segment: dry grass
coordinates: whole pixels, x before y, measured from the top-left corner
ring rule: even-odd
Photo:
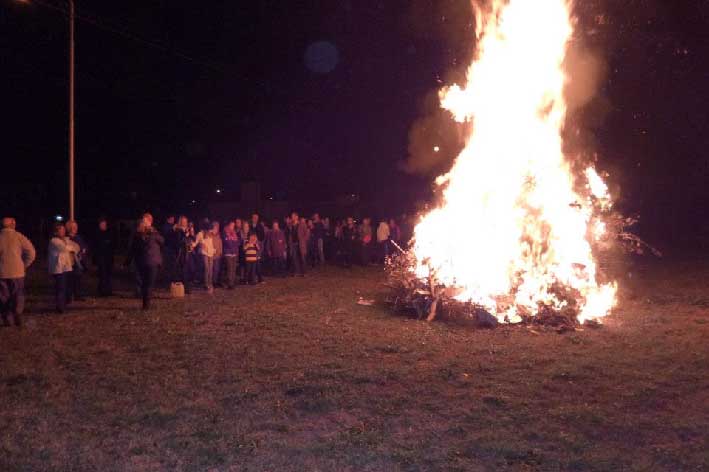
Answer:
[[[385,306],[357,306],[358,295],[382,299],[381,273],[375,269],[327,269],[305,279],[270,280],[264,285],[217,292],[212,298],[200,292],[183,301],[161,299],[149,317],[136,310],[138,302],[127,297],[83,302],[69,315],[46,315],[49,298],[32,298],[25,329],[0,328],[0,410],[0,470],[457,470],[568,470],[591,471],[634,470],[707,470],[709,445],[709,312],[709,264],[662,263],[636,270],[624,286],[621,308],[605,327],[563,334],[508,327],[487,331],[451,323],[428,324],[391,314]]]

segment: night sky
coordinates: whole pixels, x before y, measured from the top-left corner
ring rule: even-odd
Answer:
[[[129,2],[93,2],[77,0],[77,209],[81,217],[143,210],[184,210],[192,199],[202,202],[215,197],[214,188],[225,188],[223,199],[238,194],[239,181],[261,180],[265,194],[296,200],[332,199],[343,193],[355,193],[380,205],[400,209],[428,196],[433,175],[406,173],[412,127],[431,113],[431,93],[460,74],[471,55],[472,15],[467,0],[382,0],[217,2],[172,0]],[[709,196],[706,128],[708,103],[709,2],[682,0],[582,0],[578,9],[583,40],[604,60],[606,72],[596,97],[581,115],[602,169],[608,171],[613,188],[620,191],[620,205],[626,212],[639,212],[645,222],[640,229],[654,239],[671,241],[678,234],[699,234],[707,229],[704,206]],[[15,0],[0,0],[0,56],[2,61],[3,165],[2,210],[18,214],[48,215],[65,212],[67,164],[67,25],[61,0],[22,3]],[[452,148],[441,152],[443,168],[454,156]]]

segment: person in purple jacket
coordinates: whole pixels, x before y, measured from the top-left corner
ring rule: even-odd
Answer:
[[[287,249],[286,236],[284,231],[280,229],[278,220],[274,220],[271,229],[266,235],[265,248],[266,257],[267,257],[272,271],[275,276],[285,276],[287,257]]]

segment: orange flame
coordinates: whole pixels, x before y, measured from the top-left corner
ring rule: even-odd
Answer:
[[[562,66],[573,30],[569,1],[565,0],[494,0],[491,12],[483,16],[477,9],[478,33],[478,57],[469,68],[466,87],[453,86],[440,91],[441,103],[459,122],[472,121],[474,129],[449,173],[438,178],[436,183],[444,187],[442,205],[421,219],[416,228],[413,250],[417,260],[416,275],[427,279],[432,275],[438,283],[458,290],[457,299],[482,305],[502,321],[519,322],[521,314],[536,315],[543,306],[559,310],[569,305],[569,296],[559,297],[559,286],[574,295],[579,321],[606,316],[615,304],[616,284],[599,284],[591,243],[605,234],[605,225],[593,215],[593,199],[607,209],[612,204],[606,184],[593,168],[588,168],[583,176],[587,195],[581,195],[574,189],[577,182],[562,151],[561,131],[566,117],[566,105],[563,93],[567,78]]]

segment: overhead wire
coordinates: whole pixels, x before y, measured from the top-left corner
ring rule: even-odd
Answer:
[[[82,8],[74,15],[77,20],[91,25],[97,28],[149,46],[154,48],[171,54],[182,59],[222,73],[226,72],[225,68],[230,66],[227,64],[222,64],[210,61],[199,59],[189,54],[183,52],[174,47],[151,39],[147,39],[136,34],[123,27],[121,28],[113,25]],[[57,5],[46,0],[31,0],[31,2],[62,13],[68,15],[68,9]]]

